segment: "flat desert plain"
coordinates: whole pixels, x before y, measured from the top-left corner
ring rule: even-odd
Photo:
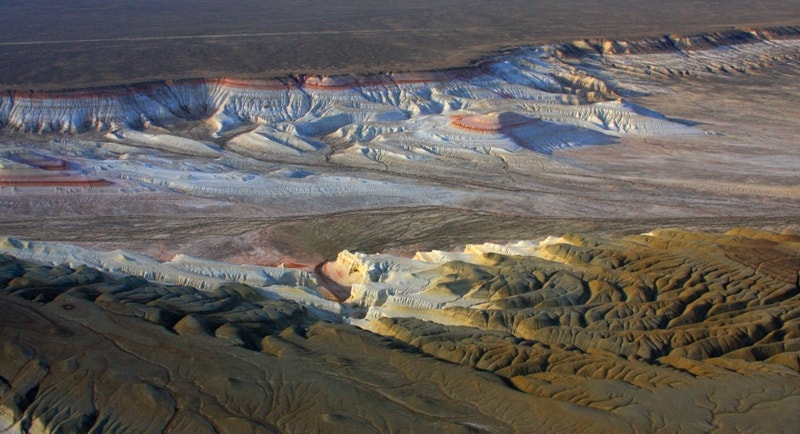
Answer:
[[[314,73],[331,74],[426,70],[468,65],[484,58],[489,52],[522,46],[590,38],[628,38],[721,31],[740,26],[761,28],[796,24],[797,6],[791,0],[725,0],[724,5],[712,0],[635,1],[631,0],[538,0],[534,2],[519,0],[484,1],[408,0],[389,2],[338,1],[238,0],[229,3],[210,0],[146,0],[132,1],[74,0],[67,3],[48,0],[3,2],[0,19],[0,89],[37,90],[138,83],[143,81],[205,77],[242,77],[255,78]]]
[[[0,11],[0,206],[0,432],[793,432],[800,419],[800,153],[800,23],[794,2],[629,1],[561,2],[281,2],[11,2]]]

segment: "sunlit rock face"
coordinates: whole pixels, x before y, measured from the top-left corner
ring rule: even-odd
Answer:
[[[665,356],[702,360],[722,356],[739,359],[785,361],[797,356],[795,347],[782,341],[794,328],[793,304],[800,293],[798,282],[800,237],[740,229],[723,234],[701,234],[669,229],[613,240],[575,235],[502,245],[496,244],[468,245],[462,253],[436,251],[417,253],[413,259],[343,252],[328,269],[346,269],[350,272],[336,275],[341,283],[353,286],[349,303],[361,307],[361,318],[351,322],[386,334],[387,318],[415,317],[446,325],[464,326],[499,331],[552,345],[575,346],[583,350],[600,349],[648,363]]]

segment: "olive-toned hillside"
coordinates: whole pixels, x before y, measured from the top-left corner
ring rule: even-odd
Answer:
[[[409,316],[362,321],[378,335],[347,325],[321,321],[312,311],[291,302],[266,300],[244,285],[231,284],[212,291],[150,283],[138,278],[113,276],[87,268],[47,267],[2,256],[0,399],[4,425],[15,431],[215,432],[396,431],[425,428],[443,432],[666,431],[787,431],[799,421],[795,409],[800,399],[800,289],[798,285],[800,236],[741,229],[719,234],[665,230],[615,240],[570,234],[540,246],[537,256],[490,254],[474,255],[475,262],[445,262],[430,290],[483,301],[469,308],[447,308],[427,312],[439,318],[433,322]]]

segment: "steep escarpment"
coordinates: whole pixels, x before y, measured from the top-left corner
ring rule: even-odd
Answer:
[[[217,271],[217,285],[198,288],[160,283],[158,273],[140,277],[106,274],[99,263],[79,264],[92,258],[87,252],[71,255],[71,265],[41,265],[44,258],[58,264],[57,253],[28,255],[40,264],[0,255],[1,338],[0,399],[3,426],[22,431],[124,429],[182,432],[335,430],[366,429],[382,432],[432,425],[445,432],[471,430],[506,432],[525,431],[534,425],[546,430],[624,431],[748,431],[756,422],[761,429],[780,432],[798,421],[794,407],[800,398],[800,346],[797,342],[800,317],[800,236],[738,228],[723,234],[663,229],[636,236],[609,238],[572,234],[540,240],[470,245],[461,252],[420,252],[413,258],[343,252],[337,261],[321,269],[351,293],[334,317],[307,299],[294,301],[290,280],[273,286],[270,298],[258,287],[238,282],[256,282],[253,267],[176,258],[188,272]],[[32,250],[17,248],[17,257]]]
[[[111,276],[85,267],[44,267],[0,255],[0,312],[0,346],[4,355],[0,363],[0,428],[14,432],[87,431],[196,432],[399,431],[414,426],[434,427],[442,432],[487,431],[519,431],[533,425],[559,430],[600,421],[612,425],[614,418],[589,413],[576,406],[519,394],[492,376],[426,357],[401,344],[350,327],[322,322],[295,302],[266,300],[245,285],[227,285],[211,291],[149,283],[139,278]]]
[[[344,104],[338,106],[336,115],[342,119],[325,128],[331,131],[360,119],[347,115],[346,105],[362,101],[396,109],[407,115],[432,114],[464,107],[458,97],[493,99],[499,97],[572,104],[588,101],[601,101],[620,97],[613,86],[596,76],[559,61],[563,57],[586,57],[594,54],[613,55],[665,54],[710,51],[732,47],[780,45],[797,39],[800,31],[796,26],[762,30],[738,30],[689,36],[668,35],[661,38],[638,40],[587,40],[528,49],[518,49],[507,55],[489,59],[475,67],[421,73],[392,73],[356,76],[298,76],[265,81],[232,79],[195,79],[137,84],[127,86],[54,92],[8,91],[0,97],[0,124],[11,130],[44,133],[50,132],[75,133],[93,130],[113,130],[126,127],[137,128],[152,125],[166,126],[185,121],[207,121],[213,124],[217,133],[248,123],[279,123],[315,113],[322,114],[330,103],[322,104],[321,99],[332,98]],[[525,93],[518,85],[534,88]]]
[[[553,49],[560,55],[581,57],[591,53],[607,55],[624,54],[652,54],[706,50],[722,47],[728,47],[758,43],[766,41],[774,41],[796,39],[800,34],[800,27],[789,26],[764,29],[734,29],[717,32],[692,35],[679,35],[671,34],[656,38],[648,38],[637,40],[589,39],[567,42],[553,45]]]
[[[700,234],[674,230],[661,230],[616,241],[571,235],[535,243],[469,245],[463,253],[431,252],[418,254],[414,260],[394,260],[385,256],[339,255],[338,268],[350,264],[346,282],[354,286],[350,301],[365,307],[365,320],[353,320],[372,328],[388,324],[382,317],[416,316],[440,323],[487,329],[556,346],[576,347],[584,351],[603,350],[634,360],[653,362],[663,357],[702,360],[719,357],[757,361],[769,359],[796,369],[797,346],[794,340],[796,301],[800,295],[798,284],[800,240],[793,234],[778,235],[749,230],[734,230],[724,235]]]
[[[796,212],[795,154],[786,138],[793,134],[794,87],[781,84],[796,77],[800,46],[788,28],[785,35],[753,32],[750,40],[712,36],[699,49],[661,49],[645,54],[603,54],[587,51],[573,57],[558,54],[557,46],[526,47],[487,60],[476,67],[430,72],[396,72],[357,76],[296,76],[273,80],[200,79],[59,92],[8,92],[0,96],[0,196],[6,216],[22,209],[29,216],[45,216],[53,209],[72,217],[92,215],[96,208],[107,214],[190,215],[216,213],[268,218],[400,207],[432,207],[559,217],[656,217],[737,215],[743,209],[749,215],[785,216]],[[736,112],[725,108],[732,100],[760,114],[759,122],[724,118]],[[778,103],[762,102],[770,93],[752,82],[762,75],[783,95]],[[757,125],[769,123],[768,135]]]
[[[797,401],[800,390],[800,346],[797,341],[800,262],[800,239],[795,233],[776,234],[738,228],[725,234],[703,234],[667,229],[617,240],[571,235],[535,242],[471,245],[462,253],[434,252],[418,253],[413,260],[377,256],[344,254],[329,268],[350,270],[339,275],[342,282],[352,284],[351,302],[363,308],[364,319],[352,319],[352,323],[413,346],[436,358],[494,373],[525,393],[625,416],[632,427],[653,422],[649,429],[692,431],[746,429],[742,422],[759,420],[763,429],[781,431],[794,416],[767,416],[752,399],[788,403]],[[648,408],[645,419],[633,408]],[[762,384],[751,390],[747,384]]]

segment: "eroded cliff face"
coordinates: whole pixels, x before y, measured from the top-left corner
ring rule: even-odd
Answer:
[[[707,71],[756,71],[778,63],[797,61],[796,39],[800,34],[800,28],[784,27],[764,30],[736,30],[690,36],[668,35],[661,38],[638,40],[584,40],[513,51],[508,54],[487,60],[475,67],[431,72],[400,72],[361,76],[303,76],[261,81],[234,79],[194,79],[82,90],[41,92],[9,91],[0,97],[0,124],[11,130],[43,133],[136,128],[151,125],[169,126],[184,121],[202,121],[212,124],[212,136],[248,124],[278,124],[308,116],[337,118],[317,125],[320,130],[333,131],[347,124],[406,119],[414,115],[436,114],[469,106],[469,100],[506,98],[561,105],[575,105],[617,99],[620,95],[614,85],[568,61],[604,56],[630,55],[624,58],[651,59],[678,54],[694,63],[702,62]],[[606,129],[627,131],[645,129],[633,118],[616,128],[605,123]],[[587,114],[567,111],[573,117],[587,121]],[[691,69],[683,68],[675,73],[688,74]]]
[[[14,431],[46,432],[58,429],[89,431],[97,429],[179,432],[362,430],[392,431],[430,425],[444,431],[527,431],[532,425],[542,430],[637,431],[782,430],[798,421],[794,408],[800,397],[800,286],[800,235],[737,229],[724,234],[665,230],[617,239],[569,234],[537,241],[467,246],[464,252],[421,252],[414,259],[343,252],[330,269],[347,269],[333,276],[353,290],[337,311],[324,312],[325,305],[293,297],[298,282],[270,286],[269,294],[254,281],[252,266],[213,266],[228,273],[206,289],[158,283],[170,277],[153,272],[147,278],[115,276],[76,262],[88,255],[73,255],[72,266],[41,266],[9,256],[0,256],[3,360],[0,366],[3,426]],[[60,261],[42,245],[30,259]],[[16,256],[26,256],[31,247],[16,241]]]
[[[396,323],[382,318],[414,316],[442,324],[480,328],[559,346],[575,346],[585,351],[595,349],[650,363],[665,356],[701,360],[722,356],[753,361],[771,359],[797,369],[794,344],[782,342],[784,337],[792,336],[793,321],[783,315],[796,309],[790,306],[800,291],[797,285],[800,247],[798,235],[770,233],[741,229],[722,234],[705,234],[666,229],[616,240],[574,235],[506,245],[491,244],[469,245],[463,253],[433,252],[418,253],[414,260],[400,260],[385,256],[340,256],[333,267],[350,267],[350,274],[341,273],[343,282],[349,279],[354,289],[348,301],[363,308],[363,319],[352,319],[353,323],[404,337]]]
[[[798,44],[795,29],[691,37],[707,42],[667,44],[671,39],[614,43],[620,45],[649,47],[622,54],[596,49],[599,43],[523,48],[485,61],[477,67],[435,72],[378,74],[367,76],[306,76],[267,81],[203,79],[62,92],[8,92],[0,97],[0,199],[5,220],[21,213],[43,219],[56,209],[60,217],[92,217],[97,209],[113,215],[196,216],[283,217],[399,207],[431,206],[522,215],[574,217],[677,217],[719,215],[787,215],[796,211],[798,192],[794,179],[797,156],[790,146],[797,88],[781,84],[797,81]],[[758,116],[741,120],[731,113],[743,103]],[[775,89],[761,88],[763,82],[774,83]],[[769,96],[781,91],[780,100]]]

